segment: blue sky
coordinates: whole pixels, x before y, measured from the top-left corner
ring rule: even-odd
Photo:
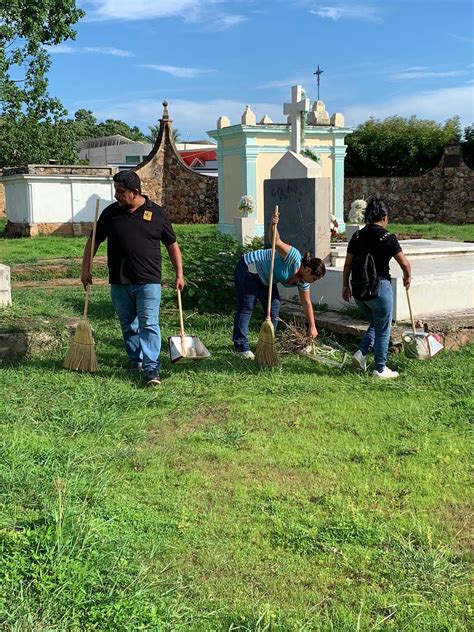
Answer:
[[[284,121],[282,103],[290,100],[290,86],[301,82],[311,100],[316,99],[316,83],[313,73],[319,63],[324,72],[321,79],[321,95],[329,112],[343,112],[347,125],[356,125],[371,116],[382,118],[395,114],[434,119],[441,122],[454,115],[460,115],[464,126],[473,122],[474,62],[473,3],[469,0],[393,0],[356,3],[304,0],[78,0],[88,14],[77,26],[77,39],[51,49],[53,64],[49,75],[51,94],[59,97],[71,114],[79,108],[91,109],[98,119],[119,118],[144,130],[161,116],[163,99],[168,100],[171,116],[183,139],[206,138],[206,131],[214,128],[219,115],[228,115],[232,123],[238,123],[246,104],[250,104],[259,119],[267,112],[275,122]]]

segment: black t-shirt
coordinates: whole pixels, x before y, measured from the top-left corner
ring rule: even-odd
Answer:
[[[390,280],[389,263],[390,259],[397,254],[403,251],[395,235],[391,234],[379,225],[369,224],[353,235],[348,245],[347,252],[353,255],[364,255],[370,252],[374,259],[377,272],[379,277]]]
[[[145,197],[145,203],[134,212],[121,208],[118,203],[114,203],[105,208],[98,219],[96,235],[96,242],[100,243],[107,239],[107,250],[109,273],[109,283],[114,284],[136,284],[161,283],[161,257],[160,242],[168,246],[177,241],[168,216],[165,210]]]

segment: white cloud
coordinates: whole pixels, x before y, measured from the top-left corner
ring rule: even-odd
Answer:
[[[127,2],[123,0],[89,0],[84,3],[89,18],[96,20],[138,20],[180,16],[184,18],[192,18],[200,8],[201,0],[136,0],[133,2]],[[91,10],[88,10],[90,5]]]
[[[395,80],[415,79],[434,78],[459,77],[469,74],[467,70],[445,71],[429,71],[428,69],[416,67],[390,75],[390,79]]]
[[[258,90],[259,89],[287,88],[289,92],[292,85],[303,85],[308,79],[307,75],[306,77],[299,77],[280,80],[275,80],[269,81],[257,86]]]
[[[216,72],[212,69],[201,69],[186,67],[180,67],[164,65],[150,64],[144,64],[140,66],[146,68],[147,68],[163,72],[171,75],[178,78],[194,78],[202,74]]]
[[[322,18],[327,18],[336,21],[342,19],[361,20],[375,22],[381,21],[379,14],[378,8],[373,6],[367,5],[348,4],[346,5],[323,5],[318,8],[310,10],[310,13]]]
[[[416,92],[410,95],[381,103],[360,104],[344,107],[343,111],[346,116],[346,122],[350,125],[356,125],[365,121],[370,117],[383,119],[389,116],[396,115],[407,117],[414,115],[420,118],[437,120],[441,122],[456,115],[460,116],[462,124],[467,125],[473,120],[474,84],[468,84],[455,87],[436,90]]]
[[[135,55],[128,51],[123,50],[112,47],[85,47],[82,49],[86,52],[96,53],[115,56],[120,57],[131,57]]]
[[[170,100],[169,111],[175,127],[179,128],[183,136],[189,132],[190,137],[202,137],[207,130],[215,129],[217,119],[222,115],[228,116],[233,124],[239,124],[246,105],[246,101],[236,101],[221,99],[206,101],[194,101],[182,99]],[[163,108],[161,99],[142,99],[116,103],[98,104],[94,109],[94,114],[99,120],[110,118],[125,120],[130,124],[135,124],[145,128],[160,118]],[[257,120],[261,119],[267,113],[275,122],[286,122],[281,104],[267,103],[263,102],[251,104],[252,109],[257,115]],[[82,107],[91,107],[87,103]]]
[[[222,6],[226,4],[236,6],[229,0],[136,0],[129,2],[122,0],[84,0],[84,7],[87,13],[86,19],[93,21],[132,21],[168,18],[178,18],[188,22],[203,22],[210,30],[224,30],[237,25],[247,20],[246,16],[221,11],[215,12],[216,5]]]
[[[221,30],[226,30],[224,29],[230,28],[248,20],[246,17],[242,15],[223,14],[220,19],[217,20],[215,27]]]
[[[111,47],[75,47],[62,44],[58,44],[60,45],[54,46],[45,45],[45,49],[52,54],[69,54],[92,53],[102,54],[115,56],[124,58],[125,57],[131,57],[135,55],[128,51]]]
[[[80,52],[78,48],[70,46],[64,44],[60,44],[55,46],[45,45],[46,51],[51,54],[74,54]]]

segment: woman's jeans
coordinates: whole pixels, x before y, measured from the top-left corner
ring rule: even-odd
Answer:
[[[241,352],[250,350],[249,343],[247,338],[250,320],[258,300],[259,300],[263,308],[266,318],[268,299],[268,286],[262,283],[258,275],[249,272],[243,257],[240,258],[235,270],[235,286],[237,298],[237,310],[234,317],[233,338],[234,347],[236,351]],[[277,286],[275,283],[272,288],[271,307],[271,318],[275,331],[281,303]]]
[[[130,366],[138,366],[141,362],[144,372],[159,372],[160,365],[161,335],[159,321],[159,314],[161,295],[161,284],[111,284],[111,291],[112,302],[119,319]]]
[[[370,325],[362,339],[360,344],[359,349],[364,356],[373,348],[374,352],[374,369],[380,372],[385,368],[389,344],[391,323],[392,319],[393,297],[391,283],[388,279],[381,279],[379,283],[378,292],[378,296],[370,300],[364,300],[355,299],[356,304],[370,321]]]

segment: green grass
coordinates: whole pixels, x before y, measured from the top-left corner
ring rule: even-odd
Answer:
[[[0,238],[2,263],[9,265],[35,263],[40,260],[55,259],[69,259],[82,257],[86,237],[39,236],[34,238],[10,239]],[[461,241],[474,240],[474,224],[460,226],[444,224],[406,224],[390,223],[389,228],[390,232],[419,234],[428,239],[452,239]],[[214,225],[174,225],[179,242],[184,250],[187,243],[192,243],[194,239],[214,237],[218,228]],[[98,255],[106,255],[106,245],[102,244],[99,249]],[[7,221],[0,220],[0,236]]]
[[[87,238],[86,237],[46,236],[41,235],[33,238],[6,239],[0,237],[2,263],[9,265],[28,263],[35,263],[41,260],[54,259],[64,259],[81,258]],[[216,234],[216,225],[174,225],[179,240],[184,242],[192,236],[211,237]],[[106,249],[105,242],[99,248],[97,255],[106,255]],[[7,221],[3,220],[0,224],[0,236]]]
[[[439,223],[421,224],[410,224],[392,223],[390,222],[388,228],[391,233],[401,233],[418,234],[427,239],[437,239],[463,241],[474,241],[474,224],[455,225]]]
[[[338,631],[369,630],[468,631],[472,614],[469,590],[470,445],[467,425],[472,418],[472,348],[438,354],[431,364],[392,357],[389,365],[401,371],[399,381],[376,383],[369,376],[327,368],[302,357],[284,357],[282,367],[266,371],[235,357],[230,350],[231,315],[187,313],[186,327],[207,345],[213,356],[201,364],[171,366],[166,354],[166,337],[179,330],[173,294],[165,290],[162,308],[164,379],[160,390],[143,389],[140,377],[127,374],[121,338],[106,287],[93,288],[90,316],[96,335],[99,375],[79,375],[60,368],[69,341],[51,318],[78,314],[82,300],[81,289],[13,290],[13,306],[2,311],[3,326],[20,325],[28,316],[57,335],[54,345],[0,367],[2,433],[0,437],[0,628],[7,630],[142,630],[203,631],[219,630]],[[257,340],[259,324],[254,322],[252,344]]]

